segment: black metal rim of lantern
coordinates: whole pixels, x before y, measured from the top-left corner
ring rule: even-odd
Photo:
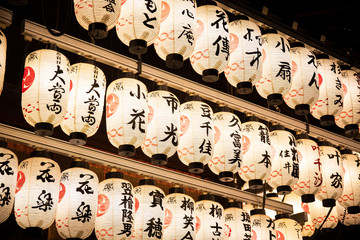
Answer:
[[[269,106],[278,106],[282,104],[283,102],[283,96],[281,94],[277,93],[274,93],[267,96],[267,102]]]
[[[245,122],[256,121],[254,122],[259,122],[259,118],[257,116],[249,115],[251,116],[246,116]]]
[[[120,156],[127,157],[131,157],[135,156],[136,150],[135,146],[134,146],[130,144],[122,144],[124,145],[120,145],[118,149],[118,155]]]
[[[30,239],[41,239],[43,235],[43,229],[39,227],[27,227],[29,228],[25,228],[24,233],[25,236]]]
[[[185,194],[186,192],[184,188],[178,187],[173,187],[169,189],[169,194],[178,193]]]
[[[34,133],[39,136],[50,136],[52,135],[54,131],[54,127],[53,124],[45,122],[38,122],[40,123],[36,123],[34,127]]]
[[[139,186],[147,185],[156,186],[156,181],[153,179],[141,179],[139,182]]]
[[[166,154],[163,154],[159,153],[157,154],[153,154],[151,158],[151,163],[155,165],[158,165],[163,166],[167,165],[168,161],[168,158]]]
[[[178,69],[182,68],[184,59],[182,55],[178,53],[173,53],[166,56],[166,66],[171,69]]]
[[[274,192],[268,192],[270,193],[266,193],[266,197],[268,198],[273,197],[278,197],[278,194]]]
[[[202,79],[204,82],[208,82],[210,83],[215,82],[219,80],[219,71],[217,69],[211,68],[209,69],[207,69],[203,70],[202,75]]]
[[[277,193],[280,195],[287,195],[291,193],[292,192],[292,188],[288,185],[281,185],[283,186],[279,186],[275,189],[277,189]]]
[[[203,6],[206,5],[217,6],[217,3],[215,1],[211,0],[198,0],[197,3],[197,7]]]
[[[301,198],[302,202],[306,203],[310,203],[315,201],[315,195],[313,194],[305,194],[301,196]]]
[[[111,172],[107,172],[105,175],[105,179],[122,179],[124,178],[124,174],[121,172],[115,172],[109,171]]]
[[[76,160],[75,160],[71,162],[71,168],[76,168],[74,167],[89,169],[89,163],[84,161]]]
[[[259,214],[262,215],[266,215],[265,209],[254,209],[250,210],[250,216],[259,215]]]
[[[285,128],[282,124],[276,123],[274,123],[274,124],[270,126],[270,131],[282,130],[283,132],[285,129]]]
[[[332,115],[323,115],[325,116],[321,116],[320,119],[320,125],[323,126],[327,127],[331,126],[335,124],[335,117]]]
[[[275,216],[275,220],[284,219],[290,219],[290,214],[288,213],[281,213],[276,215]]]
[[[252,179],[248,181],[249,187],[249,189],[259,189],[263,188],[263,180],[261,179]]]
[[[40,157],[47,158],[51,159],[51,153],[47,151],[43,150],[36,150],[30,153],[30,157]]]
[[[191,173],[198,174],[200,174],[204,172],[204,164],[200,162],[193,162],[189,163],[188,167],[188,171]]]
[[[211,194],[202,194],[198,196],[198,201],[206,200],[213,201],[217,202],[216,199],[215,195]]]
[[[220,172],[219,175],[219,180],[222,182],[232,182],[234,179],[234,173],[230,171],[222,171],[224,172]]]
[[[360,206],[351,206],[347,208],[348,214],[356,214],[360,213]]]
[[[69,136],[69,142],[74,145],[81,146],[86,144],[87,142],[87,135],[85,133],[81,132],[71,132]]]
[[[359,133],[359,125],[357,124],[349,124],[344,127],[345,134],[347,137],[351,137],[355,138]]]
[[[134,39],[129,42],[129,52],[135,55],[142,55],[146,53],[147,51],[147,42],[145,40],[141,39]]]
[[[91,38],[98,39],[103,39],[107,37],[108,33],[107,29],[107,25],[101,22],[94,22],[96,23],[91,23],[88,28],[88,33]]]
[[[242,210],[242,206],[243,207],[241,202],[235,201],[230,201],[232,202],[228,202],[227,207],[228,208],[241,208]]]
[[[252,82],[246,81],[245,82],[241,82],[237,83],[236,89],[237,87],[237,93],[241,95],[247,95],[252,93],[253,91],[253,86]]]
[[[295,114],[299,116],[304,116],[310,114],[310,105],[308,104],[299,104],[295,106]]]

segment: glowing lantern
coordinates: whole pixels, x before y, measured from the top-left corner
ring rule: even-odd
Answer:
[[[30,125],[35,127],[34,131],[38,135],[52,135],[54,127],[58,126],[63,120],[66,113],[70,88],[70,79],[68,74],[69,70],[69,61],[64,55],[57,51],[48,49],[43,49],[32,52],[28,55],[25,61],[25,68],[22,83],[22,111],[25,119]]]
[[[16,184],[18,169],[18,161],[17,156],[13,152],[6,148],[8,144],[0,139],[0,224],[6,221],[10,215],[12,211],[14,203]]]
[[[50,153],[43,151],[35,151],[31,153],[31,157],[21,162],[18,169],[18,174],[15,195],[15,204],[14,208],[16,221],[20,227],[26,229],[32,235],[40,235],[43,229],[50,227],[53,223],[57,209],[59,194],[58,195],[60,180],[60,167],[56,162],[50,159]]]
[[[315,228],[319,228],[321,224],[322,224],[330,209],[331,208],[327,208],[323,207],[321,201],[320,201],[316,199],[314,202],[307,204],[309,205],[310,213],[311,218]],[[337,226],[338,222],[337,211],[335,207],[331,210],[331,211],[329,216],[325,222],[322,228],[323,229],[333,229]]]
[[[240,176],[244,181],[249,182],[249,188],[262,188],[263,184],[263,180],[267,179],[271,173],[271,169],[272,149],[270,143],[269,131],[266,125],[258,121],[258,119],[253,117],[249,121],[242,124],[242,152],[243,158],[242,165],[239,171]]]
[[[106,37],[108,33],[115,25],[119,17],[121,8],[121,2],[123,1],[117,0],[108,1],[98,0],[85,1],[81,0],[74,0],[74,9],[76,18],[78,22],[84,29],[88,30],[90,37],[97,39],[102,39]]]
[[[265,210],[263,209],[252,209],[250,213],[251,217],[250,217],[252,229],[252,239],[260,240],[265,239],[276,239],[275,224],[275,223],[269,216],[265,215]]]
[[[296,221],[290,218],[289,214],[277,214],[275,220],[276,238],[278,240],[302,240],[301,228],[302,228],[300,224]]]
[[[251,239],[251,228],[250,215],[244,210],[243,210],[238,202],[232,202],[234,201],[230,202],[229,203],[229,207],[225,209],[224,213],[225,219],[225,228],[224,230],[225,240],[236,240]]]
[[[106,82],[105,76],[101,69],[100,69],[94,65],[85,63],[78,63],[70,66],[70,73],[71,85],[67,110],[64,120],[61,124],[61,128],[66,134],[70,136],[70,143],[77,145],[82,145],[86,144],[87,138],[95,134],[99,128],[103,111]]]
[[[318,100],[315,104],[311,109],[311,113],[316,119],[320,119],[320,124],[324,126],[329,126],[335,123],[335,116],[339,115],[343,108],[343,93],[342,84],[340,78],[340,68],[334,60],[330,60],[328,55],[324,54],[315,56],[317,57],[318,72],[319,82],[319,96]]]
[[[133,235],[132,239],[139,240],[162,239],[163,234],[164,222],[164,208],[163,203],[165,195],[163,191],[159,188],[155,186],[155,181],[151,179],[141,179],[138,186],[134,188],[135,204],[135,213],[134,218],[135,222]]]
[[[169,190],[169,195],[166,196],[164,202],[165,211],[164,230],[163,239],[181,240],[182,239],[195,239],[195,214],[194,216],[195,201],[189,196],[185,194],[185,190],[182,188],[176,187]]]
[[[309,240],[311,236],[315,233],[315,228],[314,224],[313,224],[310,216],[308,216],[309,220],[305,222],[303,226],[302,231],[303,240]]]
[[[107,135],[109,140],[113,146],[118,147],[119,151],[119,155],[129,157],[135,155],[135,149],[141,145],[145,138],[148,120],[147,89],[145,85],[140,81],[133,78],[134,74],[127,73],[124,78],[122,78],[112,81],[107,90],[106,105],[106,115]]]
[[[214,150],[212,158],[208,165],[211,171],[219,176],[220,181],[226,182],[233,181],[234,175],[240,168],[242,158],[241,153],[241,123],[238,117],[234,114],[230,112],[226,107],[214,114],[214,130],[215,128]]]
[[[284,99],[282,97],[287,93],[291,86],[291,62],[290,49],[288,41],[282,36],[278,34],[276,30],[272,29],[267,29],[262,36],[262,44],[264,56],[263,70],[261,79],[256,83],[256,88],[258,92],[261,97],[265,98],[270,106],[276,105],[280,105]]]
[[[287,203],[293,206],[293,213],[295,214],[303,212],[305,212],[309,214],[309,208],[307,203],[303,203],[301,200],[301,197],[296,194],[293,192],[289,193],[291,194],[286,195],[283,202]]]
[[[208,1],[202,6],[198,7],[196,12],[197,20],[197,24],[195,48],[190,58],[190,62],[194,70],[202,76],[203,81],[208,82],[216,82],[219,78],[219,74],[224,71],[228,63],[229,51],[229,42],[228,17],[224,10],[216,6],[216,3],[212,1]]]
[[[160,29],[161,13],[161,0],[150,0],[146,1],[140,0],[122,0],[121,12],[118,20],[116,24],[116,31],[118,36],[121,41],[129,47],[129,51],[133,54],[144,54],[147,50],[147,46],[151,45],[155,40],[158,34]]]
[[[171,92],[163,90],[159,90],[148,93],[148,103],[149,113],[147,130],[145,139],[141,146],[144,153],[148,156],[152,158],[152,163],[159,165],[166,165],[168,157],[170,157],[176,152],[178,144],[178,139],[180,124],[180,111],[179,109],[180,103],[177,97]]]
[[[359,225],[360,225],[360,213],[352,214],[349,213],[348,210],[343,207],[338,203],[337,202],[336,207],[338,218],[339,222],[340,222],[346,226]]]
[[[215,196],[206,194],[207,195],[200,195],[197,202],[195,204],[196,231],[196,240],[220,239],[224,239],[224,220],[225,222],[224,213],[224,209],[221,204],[215,201]]]
[[[247,204],[243,204],[243,210],[247,212],[249,215],[250,213],[250,211],[254,209],[254,206],[251,204],[249,203],[245,203]]]
[[[189,172],[194,173],[202,173],[205,164],[207,164],[211,159],[213,152],[214,135],[213,118],[213,112],[210,106],[204,102],[202,102],[200,97],[196,96],[192,96],[193,100],[181,104],[180,109],[180,133],[178,149],[178,157],[185,165],[189,166]]]
[[[189,58],[194,49],[195,43],[196,13],[196,1],[168,0],[163,0],[161,3],[162,8],[161,17],[160,31],[154,43],[155,50],[159,57],[166,61],[166,66],[173,69],[181,68],[183,64],[183,61]]]
[[[290,108],[295,109],[295,113],[298,115],[306,115],[310,113],[310,107],[314,105],[318,99],[319,93],[318,73],[315,56],[309,49],[305,48],[304,44],[299,42],[295,42],[291,44],[290,54],[291,56],[292,81],[291,88],[288,92],[284,97],[284,101]]]
[[[272,200],[274,200],[280,202],[283,200],[281,199],[280,198],[277,193],[273,192],[269,192],[267,193],[266,194],[266,198]],[[275,219],[275,216],[278,214],[276,210],[270,209],[265,208],[265,211],[266,215],[273,219]],[[264,195],[262,194],[260,195],[262,196]],[[261,194],[257,194],[259,195]]]
[[[343,165],[341,161],[340,152],[336,148],[332,147],[325,141],[324,144],[319,147],[320,153],[320,159],[322,163],[325,167],[322,168],[323,184],[321,191],[316,194],[316,198],[323,201],[323,207],[330,207],[335,206],[337,199],[342,196],[343,188],[343,178],[344,174],[343,169]]]
[[[133,187],[131,183],[123,179],[123,174],[119,172],[108,172],[105,176],[105,180],[99,183],[99,190],[97,210],[95,225],[95,231],[97,239],[102,240],[112,240],[119,239],[128,240],[132,239],[132,235],[134,223],[134,218],[133,218],[135,210],[133,194]]]
[[[243,15],[239,15],[239,20],[232,21],[229,26],[230,38],[230,55],[228,64],[224,72],[228,82],[233,86],[237,88],[238,93],[243,94],[250,94],[253,90],[253,86],[260,78],[262,74],[263,64],[263,58],[261,40],[261,32],[258,26],[247,17]]]
[[[0,28],[0,95],[1,95],[3,88],[5,74],[6,64],[6,60],[7,42],[6,37],[4,33],[3,33]]]
[[[97,175],[92,171],[88,169],[88,163],[80,161],[73,161],[70,168],[62,172],[61,176],[58,207],[56,215],[56,226],[58,233],[62,238],[67,239],[71,238],[84,239],[90,236],[94,228],[97,210],[98,196],[98,185],[99,183]]]
[[[359,100],[360,92],[360,83],[358,75],[355,71],[351,70],[350,66],[341,66],[341,75],[340,79],[342,84],[344,95],[343,109],[341,113],[337,116],[335,118],[336,125],[340,127],[345,129],[345,133],[349,136],[355,136],[359,133],[360,113],[359,115],[360,109],[360,104]]]

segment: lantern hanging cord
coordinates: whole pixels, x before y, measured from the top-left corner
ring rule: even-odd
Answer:
[[[305,123],[306,127],[306,133],[309,134],[310,132],[310,127],[309,123],[308,114],[303,115],[305,116],[306,124]]]
[[[313,235],[310,239],[310,240],[314,240],[316,236],[321,230],[323,226],[327,220],[330,215],[331,212],[333,208],[333,206],[331,207],[330,208],[325,218],[320,226]]]
[[[53,35],[58,37],[63,35],[65,33],[69,26],[71,21],[72,11],[72,1],[68,0],[68,5],[66,17],[63,29],[60,30],[56,32],[50,28],[49,23],[49,19],[47,13],[47,9],[48,9],[46,0],[42,0],[42,15],[43,21],[48,31]],[[56,21],[56,28],[58,25],[60,12],[61,0],[58,0],[57,12]]]
[[[266,180],[264,181],[263,190],[263,198],[262,209],[265,209],[266,197]]]
[[[135,78],[138,79],[142,72],[142,58],[141,54],[138,54],[137,69],[137,73],[135,74]]]

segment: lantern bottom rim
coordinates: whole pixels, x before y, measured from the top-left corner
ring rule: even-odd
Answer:
[[[129,52],[136,55],[141,55],[146,53],[147,51],[147,42],[145,40],[141,39],[134,39],[130,41],[129,46]]]
[[[202,76],[202,80],[205,82],[214,82],[218,81],[219,77],[219,73],[217,69],[205,69],[204,71],[203,69]]]
[[[356,214],[360,213],[360,206],[351,206],[347,208],[348,214]]]
[[[283,98],[281,94],[278,93],[274,93],[267,96],[267,101],[269,106],[281,105],[283,102]]]
[[[292,189],[291,187],[287,185],[282,185],[284,186],[278,186],[277,189],[277,193],[280,195],[286,195],[291,193]]]
[[[182,67],[183,65],[183,56],[181,54],[177,53],[173,53],[166,56],[166,66],[171,69],[178,69]]]
[[[349,124],[344,127],[346,137],[347,136],[352,137],[356,137],[359,133],[359,125],[357,124]]]
[[[295,114],[299,116],[301,116],[308,115],[310,112],[310,105],[308,104],[298,104],[300,105],[296,105],[295,108]]]
[[[34,131],[36,135],[43,136],[51,136],[53,133],[53,128],[54,130],[53,124],[45,122],[39,122],[41,123],[36,123],[34,127]]]
[[[233,172],[229,171],[222,171],[224,172],[220,172],[219,175],[219,180],[222,182],[232,182],[234,180],[234,176]]]
[[[69,136],[69,141],[71,144],[81,146],[86,144],[87,140],[87,135],[85,133],[79,132],[71,132]]]
[[[335,207],[336,205],[336,200],[334,199],[323,199],[322,202],[323,207]]]
[[[263,188],[263,180],[259,179],[251,179],[253,180],[249,180],[249,189],[259,189]]]
[[[245,95],[250,94],[253,92],[253,86],[251,82],[239,82],[237,85],[237,93],[241,95]]]
[[[168,163],[168,159],[166,154],[156,154],[152,155],[151,163],[155,165],[159,165],[163,166],[167,164]]]
[[[43,234],[43,229],[39,227],[29,227],[27,228],[26,228],[24,233],[27,237],[34,238],[42,238]]]
[[[332,115],[325,115],[321,117],[320,120],[320,125],[323,126],[331,126],[335,124],[335,117]]]
[[[193,163],[189,163],[188,170],[190,173],[199,174],[203,173],[204,169],[204,164],[200,162],[191,162]]]
[[[135,146],[128,144],[123,144],[125,145],[120,145],[118,151],[118,155],[125,157],[133,157],[135,154]]]
[[[314,194],[305,194],[301,196],[302,202],[306,203],[310,203],[315,201],[315,197]]]
[[[107,29],[107,25],[101,22],[97,22],[89,24],[88,31],[88,33],[91,38],[98,39],[103,39],[107,37],[108,33]]]

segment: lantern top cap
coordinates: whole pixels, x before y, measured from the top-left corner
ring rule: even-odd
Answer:
[[[341,71],[346,70],[351,70],[351,66],[349,65],[340,65],[340,67]]]
[[[234,20],[247,20],[248,22],[249,18],[250,17],[246,17],[248,16],[242,14],[239,14],[234,16]]]
[[[319,141],[318,146],[332,146],[332,145],[329,141],[323,140],[325,141]]]
[[[112,172],[107,172],[105,175],[105,179],[115,178],[119,179],[123,179],[124,178],[124,174],[120,172],[116,172],[110,171]]]
[[[329,55],[322,53],[318,53],[320,54],[316,54],[316,58],[317,60],[322,59],[329,59]]]
[[[227,106],[221,105],[223,106],[219,106],[216,108],[216,112],[231,112],[231,109]]]
[[[31,151],[30,157],[39,157],[50,158],[51,160],[51,153],[47,151],[41,150],[36,150],[32,152]]]
[[[161,90],[165,91],[169,91],[169,90],[168,86],[167,86],[163,84],[158,84],[160,83],[156,84],[156,86],[154,90],[154,91]]]
[[[199,0],[198,2],[197,0],[197,5],[198,7],[206,5],[217,6],[217,3],[215,1],[211,0]]]
[[[7,148],[7,142],[3,140],[0,140],[0,147],[3,148]]]
[[[295,136],[297,140],[298,139],[309,139],[309,135],[306,133],[302,133],[298,134]]]
[[[278,197],[278,194],[274,192],[269,192],[271,193],[266,193],[266,196],[267,198],[272,197]]]
[[[141,179],[139,182],[139,186],[147,185],[156,186],[156,184],[155,180],[151,179]]]
[[[227,208],[242,208],[242,204],[241,203],[237,201],[233,201],[231,202],[229,201]]]
[[[252,116],[246,116],[246,122],[254,121],[259,122],[259,118],[255,116],[251,115]]]
[[[290,214],[286,213],[281,213],[283,214],[278,214],[275,216],[275,220],[281,219],[290,218]]]
[[[119,76],[121,78],[134,78],[135,80],[135,73],[127,71],[124,71],[120,73]]]
[[[185,194],[186,192],[184,188],[178,187],[173,187],[169,189],[169,194],[176,193],[180,193]]]
[[[353,154],[352,150],[346,148],[341,150],[340,149],[341,154]]]
[[[291,48],[300,47],[305,47],[305,44],[301,42],[291,42],[290,44]]]
[[[87,162],[78,160],[75,160],[71,162],[71,168],[77,167],[82,168],[89,169],[89,164]]]
[[[281,130],[285,130],[285,127],[283,125],[276,123],[270,127],[270,131]]]
[[[201,194],[203,195],[199,195],[198,200],[199,201],[205,200],[216,201],[215,196],[211,194]]]
[[[262,215],[266,215],[265,210],[266,209],[254,209],[250,211],[250,215],[253,216],[253,215],[257,215],[261,214]]]
[[[191,101],[202,101],[202,98],[198,95],[193,94],[189,94],[186,98],[185,100],[186,102]]]
[[[267,28],[269,29],[263,29],[262,32],[263,36],[265,34],[276,34],[279,32],[277,30],[272,28]]]

